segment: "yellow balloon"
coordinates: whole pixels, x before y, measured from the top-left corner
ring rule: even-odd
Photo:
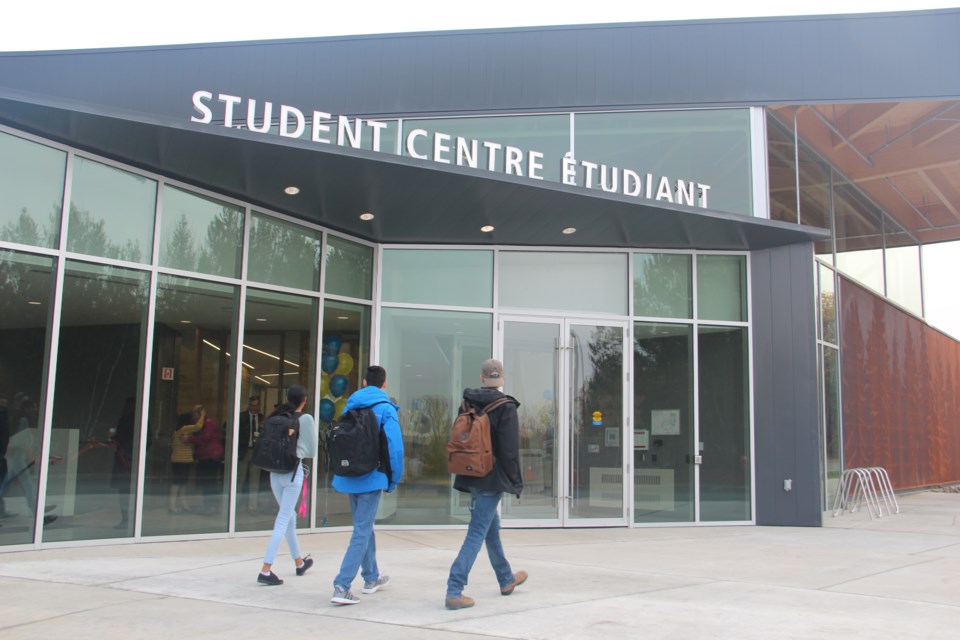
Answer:
[[[326,373],[321,373],[320,390],[320,394],[321,398],[327,396],[329,392],[329,384],[328,377]]]
[[[338,417],[343,414],[347,400],[346,396],[343,396],[335,402],[335,415]]]
[[[335,371],[335,374],[346,375],[353,369],[354,363],[353,358],[347,353],[340,353],[339,358],[338,365]]]

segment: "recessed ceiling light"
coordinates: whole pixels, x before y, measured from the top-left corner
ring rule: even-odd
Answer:
[[[490,225],[486,225],[480,228],[480,230],[485,233],[487,233],[492,232],[495,228],[494,226]]]
[[[192,322],[189,320],[181,320],[180,323],[185,324],[189,324]]]
[[[566,235],[570,235],[576,232],[576,228],[572,227],[567,227],[562,230],[562,233]]]
[[[375,218],[374,214],[367,212],[363,212],[365,213],[360,214],[359,218],[364,221],[369,221]]]
[[[349,316],[337,316],[337,319],[342,320],[348,320],[349,318]]]
[[[38,301],[28,301],[28,304],[31,305],[41,305],[42,303]]]
[[[298,187],[290,185],[292,186],[285,187],[284,192],[289,195],[296,195],[301,191]]]
[[[265,322],[269,320],[266,318],[256,318],[255,320],[258,322]]]

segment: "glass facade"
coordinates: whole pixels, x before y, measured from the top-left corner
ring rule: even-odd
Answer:
[[[248,462],[256,427],[292,382],[306,386],[321,446],[309,477],[303,528],[343,527],[351,522],[346,498],[332,490],[325,445],[330,426],[372,362],[388,370],[388,392],[399,404],[406,454],[406,481],[381,503],[378,521],[403,525],[463,524],[470,512],[445,471],[445,442],[464,388],[477,386],[482,360],[500,356],[522,397],[524,501],[504,500],[504,519],[547,524],[750,521],[750,465],[731,477],[728,465],[751,438],[743,404],[750,390],[706,366],[695,376],[697,358],[732,358],[744,372],[750,320],[746,304],[748,255],[724,253],[377,246],[341,237],[249,206],[68,150],[1,133],[0,166],[30,163],[30,180],[6,180],[0,194],[0,286],[4,288],[0,326],[0,415],[12,435],[5,460],[19,464],[49,450],[44,476],[26,462],[3,482],[4,510],[18,515],[0,528],[0,545],[266,531],[272,524],[275,507],[265,475]],[[724,471],[700,476],[701,505],[691,459],[709,429],[712,443],[733,439],[715,458]],[[495,120],[506,129],[541,122],[527,134],[542,141],[570,133],[570,117],[531,118]],[[703,402],[733,393],[722,414],[703,412]],[[498,319],[504,314],[521,314],[511,334]],[[650,477],[671,480],[651,494]],[[638,466],[632,482],[624,480],[627,463]],[[561,342],[568,354],[555,361]],[[62,196],[69,175],[69,202]]]

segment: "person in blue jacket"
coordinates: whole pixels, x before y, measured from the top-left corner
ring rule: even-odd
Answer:
[[[357,477],[334,476],[333,488],[339,492],[349,494],[349,498],[353,521],[353,532],[338,573],[334,580],[334,592],[330,602],[341,605],[357,604],[360,600],[350,589],[358,571],[362,569],[363,585],[362,594],[373,594],[389,582],[389,576],[380,573],[377,563],[374,524],[382,491],[392,492],[401,481],[404,467],[403,441],[397,411],[399,407],[392,402],[385,391],[387,384],[385,368],[377,365],[369,366],[362,382],[362,388],[350,395],[345,406],[345,411],[370,407],[376,415],[387,438],[391,470],[391,478],[378,469]]]

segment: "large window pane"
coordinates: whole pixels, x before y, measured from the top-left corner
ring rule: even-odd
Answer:
[[[828,346],[823,346],[821,359],[823,367],[823,427],[825,466],[825,509],[832,505],[843,469],[842,464],[842,438],[840,390],[839,350]]]
[[[67,153],[0,132],[0,240],[55,249],[59,243],[66,159]]]
[[[751,519],[751,475],[747,356],[748,334],[746,328],[717,327],[701,326],[698,331],[699,351],[699,446],[703,461],[700,467],[700,492],[701,521],[742,521]]]
[[[168,185],[163,188],[163,204],[161,218],[161,237],[160,260],[161,266],[222,276],[238,277],[240,273],[241,248],[243,233],[243,211],[230,204],[184,191]]]
[[[960,297],[956,293],[955,261],[960,252],[960,241],[954,241],[927,245],[924,245],[922,254],[923,264],[924,305],[926,320],[932,325],[960,340]]]
[[[383,252],[382,279],[382,295],[383,301],[458,306],[492,307],[493,257],[492,251],[468,250],[423,250],[389,249]]]
[[[651,198],[657,199],[661,179],[666,178],[668,195],[661,197],[661,201],[689,204],[678,187],[677,180],[709,186],[709,191],[694,189],[692,206],[704,206],[704,198],[708,209],[748,215],[752,215],[751,149],[750,114],[748,109],[719,109],[715,110],[659,111],[624,113],[575,114],[575,146],[577,159],[605,165],[610,173],[607,185],[611,184],[613,167],[632,170],[641,175],[645,185],[645,174],[652,174]],[[583,170],[578,175],[578,184],[583,184]],[[602,175],[603,167],[594,171]],[[594,177],[595,186],[600,178]]]
[[[325,293],[370,300],[372,295],[373,251],[372,247],[348,241],[338,237],[328,235],[326,253]]]
[[[501,116],[435,119],[412,119],[403,121],[404,142],[403,155],[411,155],[406,143],[412,131],[419,130],[427,131],[427,136],[413,136],[413,151],[417,156],[435,158],[435,146],[440,146],[438,161],[449,160],[452,165],[458,165],[458,136],[463,138],[472,164],[460,160],[460,165],[493,170],[500,173],[505,172],[505,159],[510,152],[519,160],[520,175],[530,175],[530,151],[542,154],[535,162],[543,166],[535,173],[547,181],[560,182],[560,160],[570,149],[570,115]],[[449,137],[436,139],[438,133]],[[511,152],[506,147],[513,147],[516,151]]]
[[[406,478],[397,491],[395,521],[399,524],[443,524],[464,522],[469,516],[465,506],[460,506],[459,497],[451,488],[451,478],[447,472],[445,448],[452,420],[461,401],[464,387],[478,387],[481,362],[491,357],[492,333],[492,316],[487,314],[384,308],[381,317],[381,364],[387,368],[388,391],[401,404],[400,419],[404,437]]]
[[[692,279],[691,256],[679,254],[639,253],[633,255],[634,265],[634,315],[652,317],[691,318],[693,313],[692,304]]]
[[[320,368],[320,389],[316,415],[321,435],[317,466],[317,498],[316,503],[317,527],[350,525],[352,520],[347,496],[334,491],[331,486],[333,479],[328,462],[326,444],[332,420],[342,413],[349,395],[360,388],[363,375],[370,364],[370,308],[366,306],[326,300],[324,306],[323,331]],[[388,393],[394,393],[402,373],[388,370],[389,386]],[[395,505],[395,498],[384,494],[381,500],[381,517],[385,517],[384,508],[391,504]]]
[[[303,411],[315,416],[318,404],[314,395],[316,367],[316,346],[319,299],[252,289],[248,289],[245,310],[245,328],[243,340],[240,403],[237,408],[238,413],[245,411],[250,399],[256,398],[266,417],[275,405],[285,401],[285,389],[294,384],[300,384],[308,390],[308,403]],[[269,485],[269,475],[251,463],[252,445],[256,435],[250,427],[249,416],[238,418],[236,526],[238,531],[272,529],[277,507]],[[228,452],[233,450],[234,431],[231,427],[226,442]],[[299,519],[298,526],[309,526],[309,519]],[[224,471],[225,477],[229,477],[230,469],[228,464]]]
[[[499,256],[499,303],[501,307],[551,310],[556,311],[587,311],[622,315],[627,313],[627,255],[618,253],[536,252],[502,251]]]
[[[818,264],[819,270],[820,296],[820,339],[833,344],[838,344],[838,334],[837,313],[835,289],[835,274],[833,270],[823,265]]]
[[[836,236],[836,265],[839,270],[884,296],[883,242],[883,220],[882,212],[860,192],[856,185],[839,178],[833,190],[833,201],[835,214]]]
[[[214,433],[220,439],[227,425],[233,425],[233,388],[239,295],[236,287],[197,280],[164,276],[158,282],[149,413],[149,447],[147,451],[142,533],[147,536],[225,531],[227,522],[226,495],[223,481],[223,450],[217,459],[215,447],[198,451],[198,444],[210,444],[206,438]]]
[[[919,243],[889,216],[884,214],[884,232],[886,291],[887,297],[918,316],[922,316],[920,256]]]
[[[697,259],[697,285],[698,317],[702,319],[733,321],[747,321],[746,268],[746,257],[737,255],[699,255]]]
[[[288,287],[315,291],[319,289],[320,275],[321,232],[260,214],[253,213],[249,241],[247,276],[249,280]]]
[[[157,185],[155,181],[90,160],[79,157],[74,161],[67,243],[68,251],[143,263],[152,262],[152,253]]]
[[[693,414],[693,328],[688,325],[635,323],[634,328],[634,426],[633,441],[635,522],[692,522],[694,518],[694,467],[691,456],[695,454]]]
[[[51,258],[0,250],[0,429],[9,439],[6,444],[6,474],[0,474],[0,512],[7,514],[0,528],[0,545],[28,544],[34,542],[39,468],[29,463],[41,449],[41,429],[43,422],[43,404],[48,366],[45,360],[54,284],[55,261]],[[56,525],[58,511],[54,510],[47,519],[52,527]]]
[[[144,325],[147,306],[149,275],[145,272],[68,261],[65,272],[50,451],[52,456],[62,456],[63,463],[51,465],[47,488],[46,505],[58,505],[53,512],[64,516],[64,522],[44,528],[43,542],[107,538],[132,535],[139,463]]]

